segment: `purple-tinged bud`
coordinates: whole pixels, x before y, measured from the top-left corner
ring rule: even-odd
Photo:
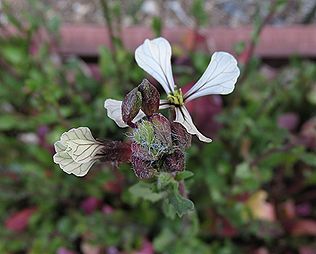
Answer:
[[[145,149],[140,145],[135,142],[134,141],[131,145],[131,150],[133,158],[134,157],[140,158],[147,161],[155,161],[157,158],[154,157],[149,151]]]
[[[159,141],[163,146],[170,147],[172,146],[171,130],[171,126],[169,120],[161,114],[154,113],[150,118],[149,121],[153,124],[155,136],[155,139]]]
[[[185,159],[184,152],[179,149],[178,149],[173,152],[173,153],[166,156],[164,160],[164,167],[166,171],[171,172],[176,172],[183,171],[185,167]]]
[[[129,92],[125,97],[122,103],[122,108],[121,106],[122,114],[122,118],[125,123],[132,127],[136,127],[135,126],[132,122],[132,121],[136,116],[141,108],[142,104],[142,95],[138,90],[138,88],[135,88]]]
[[[184,150],[185,149],[189,148],[191,145],[191,143],[192,135],[188,133],[184,127],[180,124],[176,122],[172,122],[171,124],[172,138],[174,144],[178,146],[179,146],[179,148]]]
[[[131,160],[133,167],[134,172],[137,177],[141,179],[147,179],[153,177],[156,171],[152,166],[151,162],[149,161],[147,161],[139,157],[132,156]]]
[[[131,144],[118,141],[99,141],[102,142],[103,146],[99,153],[97,154],[100,158],[99,159],[104,162],[108,162],[121,163],[130,161],[131,155]]]
[[[157,89],[146,79],[144,79],[140,85],[139,84],[138,88],[141,93],[142,97],[142,106],[141,108],[144,113],[148,116],[150,116],[157,112],[158,112],[159,109],[160,95]]]

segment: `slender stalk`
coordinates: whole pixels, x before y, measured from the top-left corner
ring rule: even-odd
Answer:
[[[276,153],[280,153],[289,151],[294,148],[300,145],[299,143],[288,143],[283,146],[279,147],[275,147],[268,150],[253,160],[250,164],[251,167],[255,167],[257,165],[262,161],[266,159],[270,156]]]
[[[181,180],[180,182],[179,180],[179,192],[184,198],[188,198],[188,195],[184,181],[185,180]]]
[[[270,9],[268,13],[263,19],[261,23],[259,25],[253,32],[253,34],[249,42],[246,50],[248,51],[247,54],[248,55],[245,64],[244,70],[240,78],[239,79],[239,84],[243,83],[243,82],[248,76],[250,68],[250,61],[252,58],[257,45],[259,40],[258,39],[264,28],[272,18],[274,15],[276,11],[278,2],[277,0],[272,0],[271,3]]]
[[[110,39],[110,47],[112,51],[113,49],[113,54],[116,55],[117,53],[117,47],[115,41],[116,38],[115,38],[113,26],[112,20],[109,8],[107,1],[108,0],[100,0],[101,5],[102,7],[104,19],[105,19],[109,35]]]
[[[103,15],[106,23],[109,35],[110,41],[110,48],[112,51],[112,58],[116,68],[117,73],[117,77],[120,83],[122,83],[124,75],[123,74],[118,57],[118,52],[117,37],[115,34],[114,28],[110,11],[109,6],[107,0],[100,0],[100,3],[103,11]]]

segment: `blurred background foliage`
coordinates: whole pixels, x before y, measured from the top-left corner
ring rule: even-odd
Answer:
[[[243,62],[239,57],[242,75],[233,94],[221,97],[211,96],[193,102],[188,106],[198,127],[214,139],[210,144],[193,143],[187,154],[187,169],[195,174],[186,181],[189,197],[195,204],[196,212],[181,218],[172,216],[161,203],[156,201],[155,195],[147,189],[135,184],[139,182],[128,165],[121,166],[97,164],[84,179],[65,174],[52,160],[54,150],[52,145],[63,132],[73,127],[88,126],[95,137],[122,140],[126,139],[126,133],[117,127],[111,119],[107,118],[103,105],[105,98],[122,98],[125,93],[142,81],[144,74],[134,61],[133,52],[126,51],[116,34],[112,38],[114,52],[105,47],[100,48],[97,68],[76,57],[63,57],[58,53],[60,19],[54,15],[43,15],[49,10],[38,1],[29,0],[30,8],[28,12],[15,13],[12,5],[2,3],[2,13],[9,25],[0,24],[0,152],[0,253],[53,253],[64,254],[85,253],[137,253],[141,254],[160,253],[214,253],[218,254],[241,253],[315,253],[316,220],[315,216],[316,150],[316,64],[294,56],[287,64],[273,68],[253,56]],[[179,84],[192,84],[205,70],[211,55],[193,51],[189,53],[178,48],[173,59],[175,77]],[[197,27],[205,24],[207,17],[203,11],[204,1],[193,1],[191,13]],[[111,5],[109,10],[103,9],[107,23],[112,22],[120,15],[119,5]],[[254,47],[266,20],[258,14],[252,42]],[[163,25],[160,17],[155,17],[151,24],[156,35],[160,34]],[[281,11],[285,1],[275,1],[269,12]],[[243,44],[235,46],[240,57],[246,49]]]

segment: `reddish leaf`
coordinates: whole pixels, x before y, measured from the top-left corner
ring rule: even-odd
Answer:
[[[313,118],[312,118],[303,124],[300,135],[303,142],[306,146],[312,149],[316,149],[316,117],[315,117]]]
[[[81,245],[81,250],[83,254],[101,254],[102,252],[102,251],[101,247],[93,245],[89,243],[85,242],[84,241]]]
[[[104,189],[109,192],[117,194],[122,192],[123,188],[124,180],[124,175],[117,171],[115,171],[115,179],[109,181],[104,184]]]
[[[108,205],[104,205],[102,208],[102,212],[105,214],[109,214],[113,213],[114,209],[112,206]]]
[[[91,214],[92,213],[101,205],[101,201],[95,197],[89,197],[87,198],[81,202],[80,206],[83,211],[87,214]]]
[[[291,113],[286,113],[278,117],[277,122],[278,126],[281,128],[286,129],[290,131],[294,131],[296,128],[299,122],[299,118],[297,114],[295,113],[289,112]]]
[[[294,222],[291,226],[290,230],[293,235],[298,236],[307,235],[312,236],[316,236],[316,221],[314,220],[306,219],[302,219]]]
[[[250,253],[255,254],[269,254],[270,253],[269,250],[263,247],[259,248],[255,250],[252,252]]]
[[[5,225],[6,229],[16,232],[21,232],[25,230],[27,228],[29,220],[32,215],[36,210],[36,208],[32,207],[34,208],[26,208],[13,214],[6,219],[5,221]]]
[[[203,48],[205,49],[206,45],[206,36],[203,35],[197,31],[193,29],[191,29],[186,33],[184,38],[183,39],[183,44],[188,51],[190,51],[194,50],[198,48],[200,49]]]
[[[284,218],[285,219],[294,219],[296,216],[295,205],[293,201],[291,200],[287,200],[289,201],[284,202],[281,207],[282,209],[282,215]]]
[[[299,249],[299,254],[316,254],[316,246],[304,246]]]
[[[77,253],[66,248],[62,247],[58,249],[56,254],[77,254]]]
[[[298,204],[296,207],[296,212],[298,215],[299,216],[309,216],[312,212],[312,207],[310,203],[301,203],[303,204]]]
[[[153,246],[151,242],[147,240],[144,240],[142,246],[142,248],[134,253],[135,254],[154,254],[154,250]]]

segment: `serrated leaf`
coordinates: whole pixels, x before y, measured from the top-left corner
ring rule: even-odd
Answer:
[[[186,214],[190,212],[194,211],[194,203],[190,200],[181,196],[179,193],[174,193],[169,196],[169,200],[170,204],[174,207],[175,211],[179,217],[181,217]]]
[[[174,218],[175,220],[176,212],[174,208],[171,203],[170,203],[168,199],[165,199],[163,202],[162,207],[164,215],[169,218],[173,220]]]
[[[162,172],[161,172],[158,177],[157,184],[158,189],[163,189],[169,185],[173,180],[174,182],[174,180],[171,174],[170,173]]]
[[[184,180],[192,177],[194,174],[193,172],[186,170],[187,171],[178,172],[175,178],[177,181]]]

